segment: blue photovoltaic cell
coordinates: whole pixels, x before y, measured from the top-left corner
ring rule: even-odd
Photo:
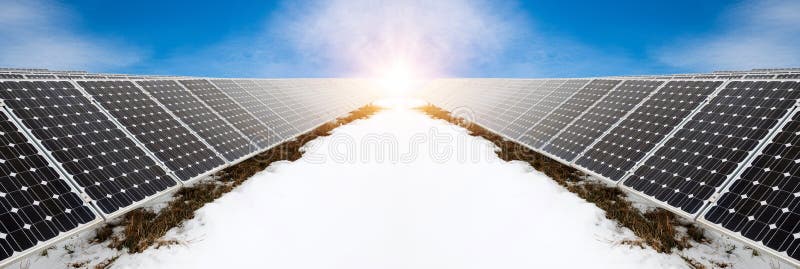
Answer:
[[[149,80],[147,81],[136,81],[140,86],[176,116],[229,161],[235,161],[257,150],[256,145],[250,143],[250,141],[239,133],[235,128],[227,123],[187,90],[180,86],[177,82],[170,80]]]
[[[16,82],[0,82],[0,96],[11,110],[43,145],[82,189],[105,214],[110,214],[144,200],[169,189],[177,184],[152,158],[109,119],[105,114],[70,83],[65,81],[28,81]]]
[[[219,89],[206,80],[181,80],[180,82],[196,96],[249,138],[249,139],[257,144],[262,150],[273,145],[281,139],[267,126],[263,124]]]
[[[129,81],[115,80],[117,81],[78,81],[79,85],[82,87],[122,125],[183,181],[190,180],[225,165],[225,161],[221,158],[199,138],[171,115],[154,100]]]
[[[69,184],[46,159],[46,158],[4,112],[0,111],[0,262],[22,252],[36,249],[39,244],[55,239],[67,233],[87,226],[97,217],[77,193],[72,190]]]
[[[723,81],[670,81],[644,102],[576,161],[576,164],[605,177],[613,181],[618,181],[638,163],[660,142],[721,85]]]
[[[566,82],[565,80],[548,80],[538,87],[531,93],[510,109],[516,111],[522,111],[522,114],[514,120],[505,128],[500,132],[511,138],[515,139],[519,138],[534,125],[574,93],[573,88],[558,88]]]
[[[762,244],[765,247],[786,255],[795,260],[800,260],[800,114],[796,114],[751,162],[739,177],[735,178],[728,189],[703,217],[709,222],[734,234]]]
[[[715,193],[768,133],[795,104],[799,92],[796,82],[766,81],[732,81],[722,89],[672,136],[627,179],[623,183],[627,186],[645,195],[668,204],[675,210],[694,215],[705,205],[708,198]]]

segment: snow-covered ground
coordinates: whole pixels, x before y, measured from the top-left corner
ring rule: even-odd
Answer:
[[[30,268],[59,268],[70,264],[88,267],[120,254],[112,268],[344,268],[348,269],[407,268],[688,268],[683,256],[711,265],[731,265],[736,268],[765,268],[782,266],[775,259],[765,255],[754,256],[752,251],[733,241],[716,237],[712,245],[701,245],[681,253],[665,254],[621,243],[636,238],[630,231],[605,218],[603,211],[560,187],[547,177],[521,162],[504,162],[493,154],[493,145],[484,139],[470,136],[462,129],[412,110],[407,103],[397,102],[393,107],[374,116],[336,129],[332,135],[313,141],[303,158],[295,162],[281,162],[258,174],[236,190],[199,210],[196,217],[168,233],[167,240],[176,240],[181,243],[131,255],[105,248],[104,244],[87,244],[86,236],[60,244],[45,255],[29,258]]]

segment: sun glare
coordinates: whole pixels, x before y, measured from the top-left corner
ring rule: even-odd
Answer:
[[[395,62],[378,74],[378,85],[388,94],[394,96],[403,95],[410,91],[420,83],[419,75],[415,73],[413,67],[404,61],[395,61]]]

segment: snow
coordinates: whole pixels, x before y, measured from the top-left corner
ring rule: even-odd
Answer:
[[[768,268],[779,263],[765,254],[755,256],[740,244],[718,236],[711,245],[701,245],[681,253],[661,254],[651,249],[623,244],[624,240],[635,240],[633,233],[605,217],[602,210],[567,191],[523,162],[506,162],[497,158],[492,144],[481,138],[469,136],[464,129],[428,117],[410,108],[411,104],[403,102],[386,102],[393,107],[370,118],[337,128],[332,135],[312,141],[299,161],[275,163],[232,192],[200,209],[194,218],[168,233],[165,240],[177,240],[180,244],[150,249],[140,254],[129,254],[86,243],[82,237],[56,247],[45,256],[31,257],[31,268],[57,268],[77,261],[88,260],[87,266],[117,255],[113,268],[496,268],[688,268],[682,255],[709,265],[711,261],[740,268]],[[76,253],[66,254],[65,247],[78,249]]]

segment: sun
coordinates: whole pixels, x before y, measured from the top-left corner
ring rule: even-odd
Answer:
[[[380,87],[384,90],[386,94],[394,96],[403,95],[414,89],[420,83],[420,79],[414,70],[413,66],[407,63],[406,61],[398,60],[389,65],[379,72],[377,80]]]

